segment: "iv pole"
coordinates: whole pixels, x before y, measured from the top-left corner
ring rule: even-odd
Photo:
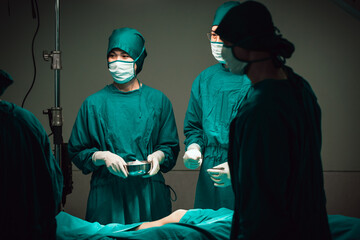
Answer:
[[[55,0],[55,50],[50,53],[44,50],[43,54],[44,60],[49,61],[51,58],[51,67],[54,71],[54,76],[55,82],[54,80],[55,100],[55,106],[50,109],[44,111],[43,113],[49,115],[50,125],[53,135],[53,139],[55,147],[54,154],[57,161],[61,168],[61,144],[63,143],[62,134],[63,117],[62,116],[62,109],[60,106],[60,70],[62,69],[61,62],[60,39],[60,7],[59,0]]]
[[[62,204],[64,207],[66,200],[66,196],[71,193],[73,188],[72,183],[72,164],[69,158],[67,150],[67,143],[63,143],[62,130],[63,123],[62,108],[60,105],[60,71],[62,68],[61,62],[60,39],[60,5],[59,0],[55,0],[55,50],[51,51],[50,53],[46,51],[43,52],[43,56],[44,60],[49,61],[51,58],[51,67],[54,71],[54,80],[55,102],[55,106],[49,109],[43,111],[43,113],[48,115],[51,129],[53,134],[54,152],[55,158],[59,165],[61,169],[63,174],[64,180],[62,199]]]

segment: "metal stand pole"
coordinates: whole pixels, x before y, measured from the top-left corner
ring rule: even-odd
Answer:
[[[61,154],[61,145],[63,141],[62,136],[62,113],[60,105],[60,68],[61,70],[60,51],[60,5],[59,0],[56,0],[55,3],[56,24],[55,29],[56,29],[55,34],[55,49],[56,55],[53,56],[59,56],[52,59],[55,59],[55,62],[56,68],[54,69],[55,79],[54,85],[55,87],[55,108],[61,111],[60,112],[59,118],[60,117],[58,124],[60,126],[56,126],[53,128],[57,128],[54,133],[55,155],[56,160],[60,163],[60,168],[61,166],[60,160]]]
[[[46,61],[49,61],[51,58],[51,67],[54,71],[54,76],[55,106],[48,110],[43,113],[49,115],[50,122],[50,126],[53,134],[53,138],[55,147],[54,152],[55,157],[61,168],[61,144],[63,143],[62,134],[63,117],[62,116],[62,109],[60,106],[60,70],[62,69],[61,62],[60,39],[60,7],[59,0],[55,0],[55,45],[55,50],[50,53],[46,51],[43,52],[43,56]]]
[[[55,16],[56,20],[55,29],[55,50],[50,52],[44,51],[43,54],[44,59],[48,62],[51,58],[51,67],[54,71],[54,76],[55,106],[51,108],[44,111],[44,114],[48,114],[49,118],[50,125],[53,135],[54,151],[54,155],[62,171],[64,179],[64,185],[62,199],[62,206],[64,206],[66,201],[66,196],[71,193],[73,188],[72,183],[72,164],[67,151],[67,143],[63,143],[62,130],[63,122],[62,109],[60,105],[60,71],[62,68],[61,62],[60,39],[60,7],[59,0],[55,0]]]

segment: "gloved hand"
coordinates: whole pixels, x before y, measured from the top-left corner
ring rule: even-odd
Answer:
[[[214,186],[219,187],[227,187],[231,185],[231,179],[228,162],[227,162],[220,164],[212,168],[207,170],[207,171],[209,174],[212,181],[214,181]]]
[[[194,143],[190,145],[189,145],[183,157],[184,164],[187,168],[191,169],[195,169],[202,165],[202,155],[200,151],[200,147],[198,144]]]
[[[158,172],[160,169],[160,164],[162,164],[163,163],[165,159],[165,153],[159,150],[147,156],[147,161],[151,163],[151,168],[148,174],[147,174],[143,176],[144,178],[151,177],[158,173]]]
[[[123,178],[127,178],[128,177],[128,173],[126,167],[126,163],[123,158],[109,151],[96,151],[92,156],[92,160],[95,166],[107,165],[106,166],[110,173]]]

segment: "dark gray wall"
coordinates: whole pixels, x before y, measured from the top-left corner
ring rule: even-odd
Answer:
[[[203,69],[217,62],[212,57],[206,34],[211,25],[215,11],[224,1],[216,0],[187,0],[183,1],[167,0],[89,0],[61,1],[61,44],[63,68],[61,72],[61,105],[63,109],[64,121],[63,136],[67,142],[79,108],[86,97],[113,81],[106,67],[106,53],[108,37],[114,28],[123,27],[134,27],[145,36],[148,55],[139,78],[143,83],[163,91],[173,103],[181,144],[181,150],[175,170],[165,176],[178,193],[178,201],[174,203],[174,208],[191,208],[197,179],[197,171],[186,171],[182,161],[184,150],[183,121],[193,80]],[[360,135],[359,119],[360,115],[359,101],[360,75],[358,55],[360,51],[360,21],[347,13],[330,0],[307,0],[299,1],[279,0],[263,1],[273,14],[273,20],[284,36],[295,44],[296,50],[288,64],[309,81],[318,97],[322,109],[323,139],[323,149],[322,153],[324,170],[330,174],[326,176],[327,191],[337,194],[340,190],[358,188],[359,181],[353,186],[346,186],[344,178],[350,170],[351,177],[359,180],[360,164],[359,158],[360,150],[358,139]],[[10,73],[16,81],[1,98],[20,105],[31,84],[34,71],[31,54],[31,41],[36,28],[36,20],[32,19],[31,10],[31,1],[25,0],[2,1],[0,3],[0,50],[1,54],[0,67]],[[42,50],[55,50],[55,30],[54,1],[38,0],[40,12],[40,28],[35,43],[35,56],[37,68],[37,76],[35,84],[25,104],[25,108],[31,111],[39,118],[46,130],[50,132],[47,117],[41,112],[54,105],[54,74],[50,67],[50,63],[42,59]],[[74,192],[69,197],[66,207],[70,213],[83,217],[89,184],[89,176],[85,176],[74,166]],[[349,202],[340,196],[331,198],[331,207],[341,214],[341,206]],[[358,204],[355,210],[360,217]],[[353,195],[360,202],[359,196]]]

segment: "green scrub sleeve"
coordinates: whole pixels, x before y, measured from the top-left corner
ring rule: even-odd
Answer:
[[[202,119],[203,114],[202,111],[201,97],[200,88],[199,83],[200,85],[201,73],[195,80],[191,90],[191,94],[184,122],[184,134],[186,138],[184,142],[185,146],[186,146],[185,151],[189,145],[193,143],[197,143],[202,150],[204,146],[204,142],[203,137],[204,133],[202,125],[203,120]]]
[[[81,107],[78,114],[74,125],[72,131],[69,141],[68,146],[68,150],[69,156],[72,161],[84,174],[88,174],[99,168],[99,166],[95,166],[92,161],[92,156],[94,152],[98,151],[102,151],[100,148],[101,142],[105,142],[104,137],[103,130],[99,128],[100,124],[96,124],[97,119],[100,119],[94,117],[94,112],[88,109],[88,103],[86,100]]]
[[[164,152],[165,156],[165,161],[160,165],[160,170],[165,173],[171,170],[176,164],[177,158],[180,150],[179,143],[178,133],[173,110],[172,105],[169,99],[164,96],[162,103],[163,108],[161,113],[160,122],[160,126],[157,144],[156,145],[154,151],[160,150]]]

